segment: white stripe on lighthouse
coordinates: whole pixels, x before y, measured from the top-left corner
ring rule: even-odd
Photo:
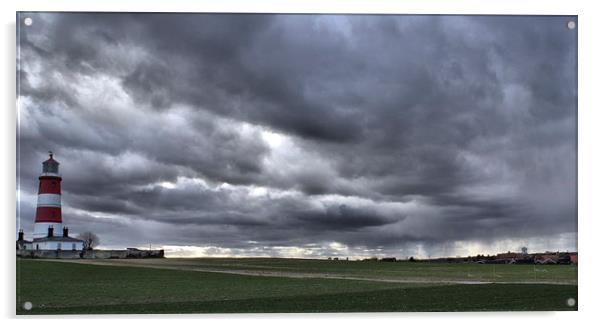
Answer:
[[[43,173],[39,175],[42,176],[48,176],[57,177],[61,177],[61,175],[57,173],[45,172],[43,172]]]
[[[49,206],[54,207],[60,207],[61,205],[61,195],[59,194],[43,193],[45,194],[39,194],[38,197],[37,206],[40,207],[45,207]]]

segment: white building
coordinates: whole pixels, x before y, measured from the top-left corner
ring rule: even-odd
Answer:
[[[32,243],[32,249],[39,250],[70,250],[79,251],[83,250],[83,241],[75,238],[69,237],[68,232],[68,228],[63,227],[63,232],[61,236],[55,236],[54,233],[53,227],[49,227],[47,236],[40,238],[35,238]]]

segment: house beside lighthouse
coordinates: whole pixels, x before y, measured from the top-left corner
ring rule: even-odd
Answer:
[[[26,241],[22,230],[19,231],[19,237],[17,241],[17,248],[25,250],[48,250],[79,251],[83,250],[84,241],[69,236],[69,229],[63,225],[61,206],[61,184],[62,178],[59,172],[59,164],[53,157],[53,153],[49,151],[49,159],[42,163],[42,172],[39,178],[39,183],[37,203],[32,241]]]

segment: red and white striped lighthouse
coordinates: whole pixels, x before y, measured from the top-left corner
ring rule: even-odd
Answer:
[[[53,159],[53,153],[49,151],[49,159],[42,163],[43,167],[42,173],[39,177],[39,187],[33,239],[48,237],[50,232],[54,232],[58,236],[62,229],[61,198],[61,183],[62,179],[59,173],[59,163]]]

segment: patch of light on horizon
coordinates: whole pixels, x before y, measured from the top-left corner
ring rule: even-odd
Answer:
[[[325,258],[324,248],[318,247],[277,246],[269,247],[254,247],[246,249],[236,249],[212,246],[183,246],[165,245],[161,247],[157,247],[164,249],[166,258],[183,258],[206,257],[270,257],[293,258]]]
[[[211,246],[182,246],[164,245],[160,247],[164,250],[166,258],[175,257],[185,258],[187,257],[191,258],[196,257],[228,257],[233,256],[232,250],[228,248],[224,248]]]
[[[529,253],[552,251],[576,251],[576,233],[563,233],[554,238],[559,242],[547,242],[549,238],[541,237],[536,237],[520,239],[503,239],[489,243],[480,241],[458,241],[429,246],[418,242],[406,245],[398,249],[379,247],[370,248],[363,246],[350,247],[340,242],[333,242],[300,246],[256,246],[248,248],[232,248],[213,246],[177,246],[171,245],[159,246],[156,248],[164,248],[166,257],[268,257],[322,259],[329,257],[347,258],[354,260],[376,257],[380,258],[387,257],[393,257],[404,260],[411,256],[420,259],[444,257],[458,257],[475,256],[479,254],[490,255],[508,252],[519,252],[522,246],[526,246]],[[248,241],[249,244],[258,245],[258,241]]]
[[[500,253],[513,252],[520,252],[522,247],[527,247],[528,253],[539,253],[549,251],[554,252],[577,251],[577,233],[560,233],[560,234],[544,237],[507,238],[489,241],[468,240],[451,242],[428,248],[423,248],[421,252],[431,257],[474,256],[479,254],[486,255],[495,255]]]

